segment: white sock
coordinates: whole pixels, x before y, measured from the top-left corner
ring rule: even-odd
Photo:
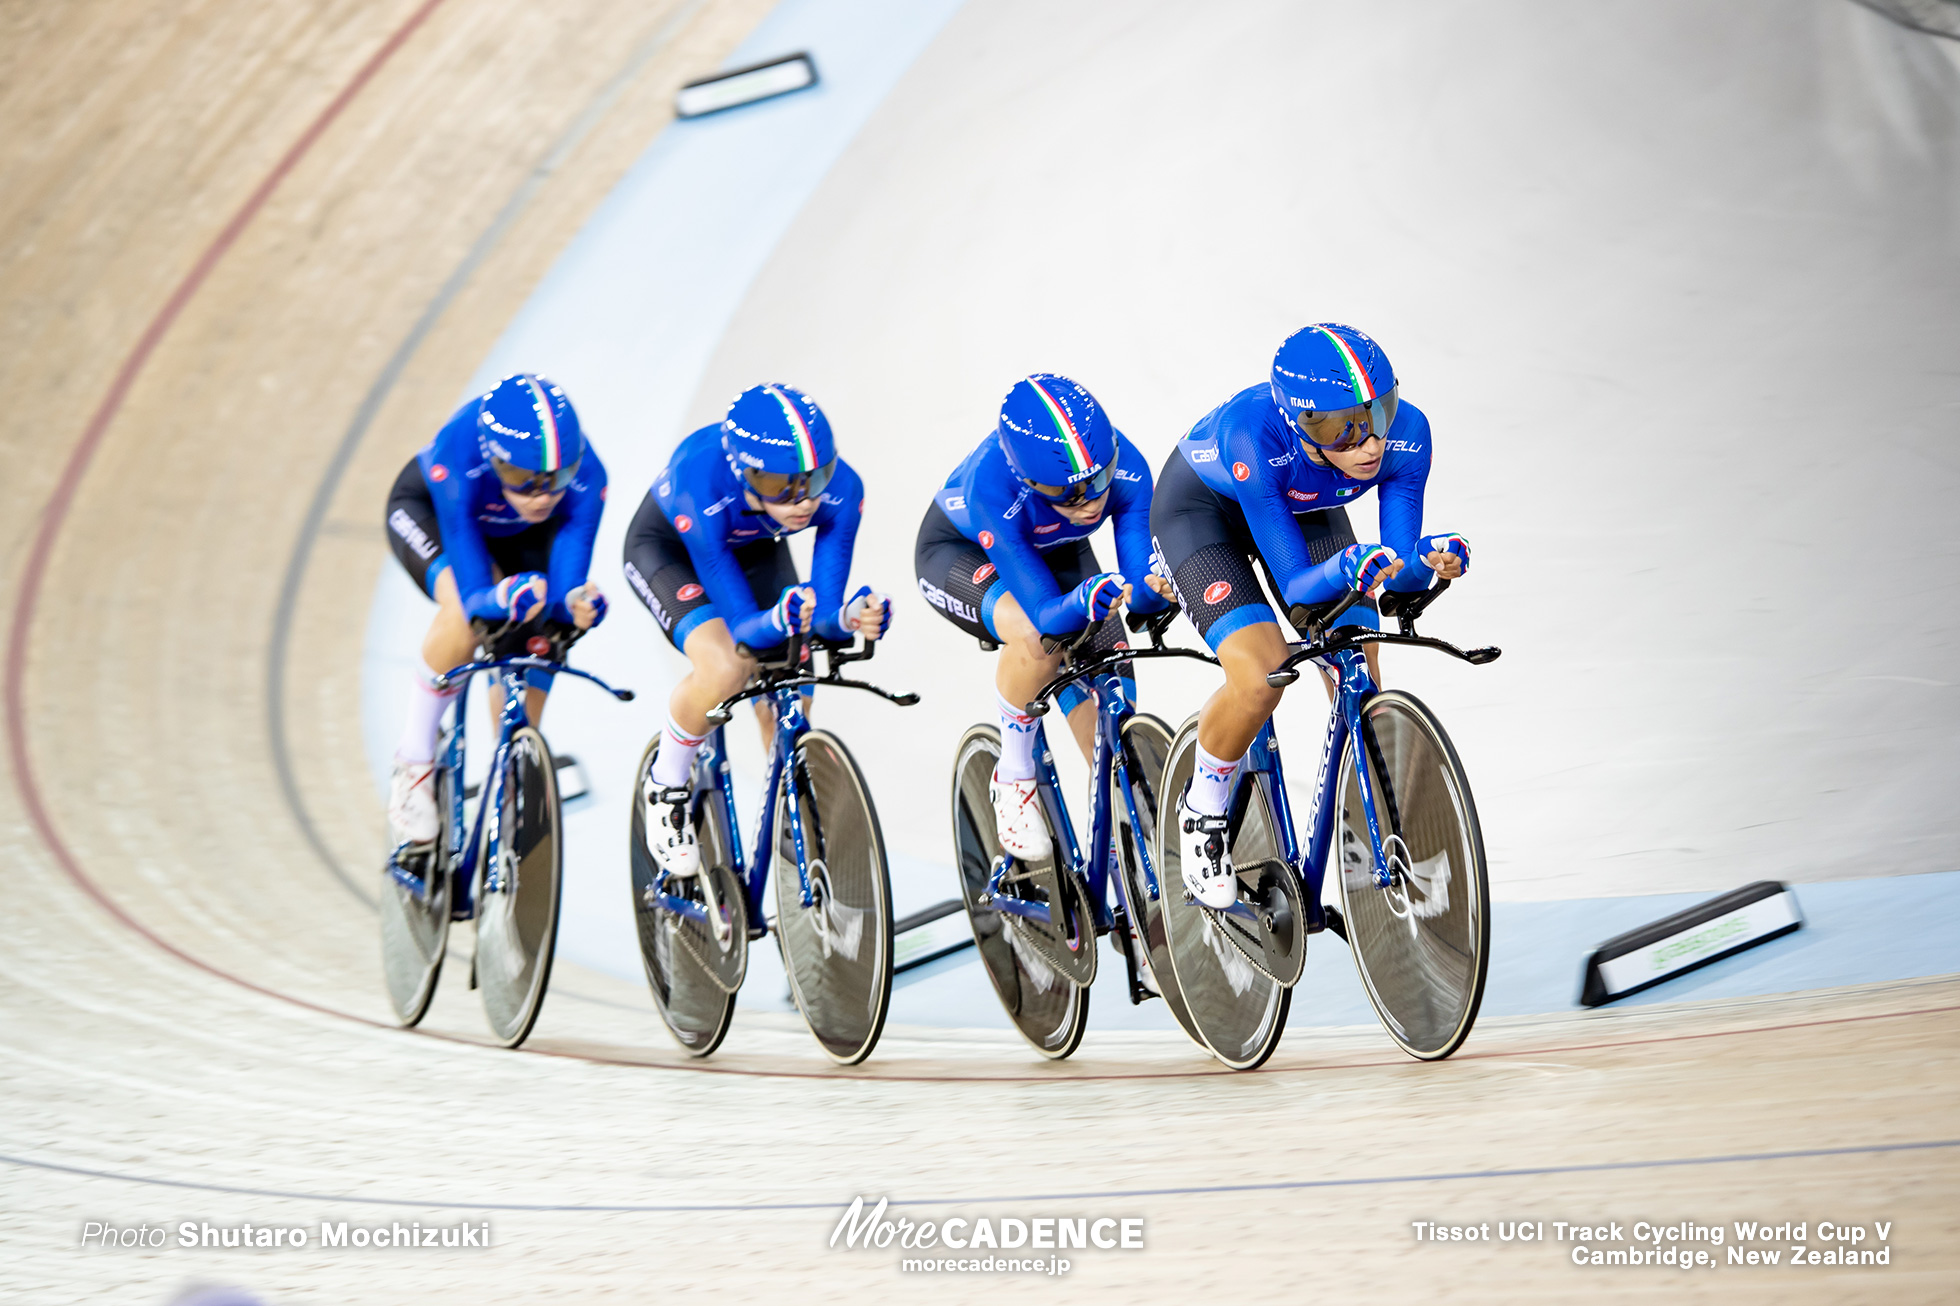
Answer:
[[[439,693],[432,685],[438,673],[424,666],[416,674],[408,712],[396,752],[397,760],[411,764],[425,764],[433,760],[443,712],[462,690],[460,686]]]
[[[665,788],[686,787],[689,783],[692,764],[706,736],[693,736],[681,730],[670,716],[664,728],[662,740],[652,772],[653,783]]]
[[[1230,795],[1232,778],[1245,756],[1229,761],[1224,761],[1213,756],[1200,744],[1195,747],[1195,766],[1187,801],[1192,811],[1200,815],[1218,815],[1224,812]]]
[[[1003,781],[1031,780],[1035,774],[1034,749],[1038,720],[997,694],[1002,750],[995,774]]]

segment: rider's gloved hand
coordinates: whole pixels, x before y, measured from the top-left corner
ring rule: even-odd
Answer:
[[[465,613],[472,618],[499,623],[508,622],[523,624],[543,612],[548,597],[548,583],[544,573],[526,572],[507,577],[491,588],[473,592],[465,601]]]
[[[1402,568],[1402,563],[1394,551],[1384,544],[1356,544],[1348,545],[1341,555],[1341,569],[1349,588],[1364,595],[1369,594],[1380,584],[1396,575]]]
[[[1071,600],[1084,615],[1089,624],[1100,622],[1122,606],[1129,594],[1129,588],[1120,573],[1102,573],[1090,577],[1081,582],[1070,595]]]
[[[846,631],[859,631],[868,640],[874,641],[882,637],[889,628],[891,616],[891,605],[888,597],[861,585],[857,591],[846,600],[839,611],[839,625]]]
[[[810,631],[815,605],[815,593],[810,587],[791,586],[785,588],[770,611],[770,622],[778,634],[786,638],[794,633]]]
[[[1422,539],[1417,546],[1424,562],[1442,579],[1454,579],[1466,573],[1470,563],[1470,550],[1467,542],[1461,535],[1453,533],[1439,533]]]
[[[1145,583],[1155,594],[1169,602],[1176,603],[1177,599],[1170,571],[1158,549],[1154,546],[1150,556],[1149,573],[1145,578]]]
[[[603,622],[608,610],[608,602],[597,584],[589,582],[571,591],[567,596],[567,608],[573,624],[581,630],[589,630]]]

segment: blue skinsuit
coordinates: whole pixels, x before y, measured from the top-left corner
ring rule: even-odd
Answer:
[[[695,430],[682,441],[652,489],[661,509],[680,534],[699,579],[712,601],[715,614],[726,620],[735,641],[761,651],[781,644],[784,638],[773,623],[772,610],[778,595],[755,596],[733,552],[739,546],[793,535],[763,511],[748,508],[741,482],[726,461],[719,423]],[[810,525],[817,529],[811,581],[818,599],[812,629],[824,639],[842,641],[852,637],[838,622],[865,498],[862,480],[854,469],[840,457]]]
[[[1119,569],[1132,589],[1129,608],[1142,614],[1160,611],[1167,603],[1145,585],[1152,550],[1149,521],[1152,483],[1148,463],[1121,431],[1116,433],[1117,462],[1104,514],[1090,526],[1071,523],[1047,502],[1024,487],[1007,462],[996,433],[990,433],[955,470],[934,498],[960,533],[981,546],[1003,580],[987,593],[981,621],[993,632],[992,610],[1001,593],[1012,593],[1037,629],[1046,635],[1059,636],[1080,632],[1088,619],[1071,596],[1060,591],[1051,572],[1038,555],[1042,550],[1089,537],[1106,522],[1114,522]]]
[[[1379,491],[1380,539],[1404,561],[1403,570],[1385,586],[1398,592],[1427,589],[1434,573],[1418,554],[1425,486],[1431,462],[1431,431],[1426,417],[1413,403],[1401,402],[1386,439],[1382,460],[1374,478],[1355,481],[1334,468],[1313,463],[1272,400],[1270,387],[1263,383],[1243,390],[1199,421],[1179,444],[1180,452],[1210,489],[1237,502],[1268,569],[1282,582],[1284,601],[1289,605],[1321,603],[1339,597],[1348,587],[1338,555],[1315,567],[1306,554],[1294,514],[1348,504],[1371,489]]]
[[[501,482],[482,452],[477,432],[481,398],[466,402],[417,456],[434,505],[441,533],[442,555],[428,572],[430,592],[444,565],[452,569],[466,612],[484,616],[493,605],[485,596],[496,584],[491,557],[483,542],[485,537],[507,537],[546,523],[526,523],[504,497]],[[588,442],[576,476],[546,522],[556,524],[547,575],[548,619],[567,624],[574,622],[564,598],[587,581],[591,556],[606,496],[607,476],[603,464]]]

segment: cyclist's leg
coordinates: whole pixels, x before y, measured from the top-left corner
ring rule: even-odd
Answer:
[[[935,502],[922,520],[915,547],[915,571],[921,595],[951,623],[970,636],[1001,646],[996,663],[997,710],[1001,718],[1003,774],[1016,779],[1031,776],[1034,720],[1023,711],[1026,702],[1059,670],[1062,655],[1042,652],[1039,634],[1016,600],[1003,587],[999,575],[980,545],[965,538]]]
[[[1201,707],[1194,771],[1189,789],[1179,797],[1181,830],[1193,843],[1183,859],[1187,884],[1197,884],[1194,868],[1212,865],[1211,878],[1226,886],[1222,830],[1212,828],[1225,810],[1234,773],[1282,695],[1264,679],[1285,658],[1285,638],[1252,568],[1250,534],[1236,505],[1208,488],[1180,455],[1168,459],[1152,500],[1153,543],[1185,613],[1219,658],[1227,682]],[[1202,834],[1218,835],[1198,854]]]
[[[419,462],[411,457],[390,492],[384,518],[391,550],[413,581],[438,604],[421,647],[422,665],[415,669],[408,707],[395,754],[389,806],[390,823],[397,842],[426,843],[436,838],[438,819],[434,801],[433,762],[442,715],[460,690],[438,690],[433,682],[441,673],[470,659],[474,642],[442,544],[434,506]]]
[[[690,669],[670,693],[668,719],[655,774],[662,787],[685,787],[693,758],[709,730],[706,710],[743,688],[754,671],[754,661],[739,654],[728,628],[699,581],[685,545],[653,495],[648,492],[628,529],[624,549],[623,571],[630,588],[652,614],[671,646],[688,658]]]
[[[1038,633],[1018,604],[1002,587],[1000,576],[979,545],[965,538],[935,502],[926,513],[915,544],[915,570],[920,592],[949,622],[973,637],[999,646],[995,677],[1000,745],[991,787],[999,845],[1022,861],[1044,857],[1052,845],[1036,799],[1033,752],[1038,723],[1023,707],[1060,665],[1060,654],[1043,654]]]

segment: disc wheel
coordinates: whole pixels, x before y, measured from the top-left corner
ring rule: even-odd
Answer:
[[[1085,1031],[1090,989],[1072,983],[1043,957],[1024,934],[1018,934],[1012,916],[978,905],[1000,853],[989,780],[1000,755],[997,728],[978,724],[963,735],[956,753],[951,799],[954,842],[962,902],[967,910],[982,963],[1014,1027],[1044,1058],[1063,1059],[1077,1049]],[[1086,941],[1093,948],[1093,928]]]
[[[693,816],[703,868],[702,876],[668,882],[667,893],[699,904],[725,927],[719,930],[661,906],[652,893],[658,872],[646,844],[646,808],[642,786],[655,761],[659,736],[646,748],[635,776],[629,831],[629,861],[634,913],[643,966],[658,1015],[681,1047],[692,1055],[705,1058],[720,1045],[729,1028],[746,967],[748,919],[745,894],[732,866],[731,844],[717,789],[708,788],[694,795]]]
[[[450,879],[456,836],[452,826],[453,779],[447,767],[437,766],[434,776],[436,807],[440,824],[438,838],[425,852],[404,855],[405,868],[423,877],[426,888],[422,897],[396,880],[390,868],[384,865],[378,899],[383,973],[391,1004],[400,1025],[413,1028],[428,1011],[440,974],[450,923],[452,888]],[[436,757],[446,757],[447,746],[439,746]]]
[[[1147,854],[1160,891],[1182,891],[1175,881],[1165,888],[1157,850],[1157,828],[1160,811],[1165,810],[1160,790],[1174,737],[1168,725],[1154,715],[1136,714],[1125,723],[1122,736],[1124,766],[1137,804],[1139,825],[1134,828],[1120,791],[1112,795],[1118,817],[1119,857],[1126,910],[1131,929],[1144,946],[1151,973],[1161,998],[1185,1032],[1203,1044],[1186,1008],[1170,961],[1160,901],[1152,895],[1142,859]]]
[[[892,986],[893,928],[889,874],[880,824],[865,780],[843,742],[825,731],[810,730],[801,737],[777,795],[775,864],[772,870],[776,916],[774,924],[794,1000],[824,1053],[838,1064],[858,1064],[872,1052],[885,1024]],[[788,806],[789,785],[796,785],[812,902],[804,906]]]
[[[534,1026],[549,982],[559,913],[562,873],[561,811],[555,773],[546,741],[536,729],[526,726],[515,731],[499,777],[485,796],[496,801],[483,823],[483,845],[478,858],[475,968],[485,1012],[495,1037],[508,1048],[521,1044]]]
[[[1162,891],[1159,902],[1170,963],[1191,1023],[1188,1027],[1220,1062],[1234,1069],[1252,1069],[1266,1062],[1278,1044],[1290,1005],[1291,988],[1262,973],[1246,953],[1258,954],[1246,939],[1235,942],[1225,931],[1242,928],[1233,918],[1222,919],[1188,898],[1181,879],[1182,852],[1174,818],[1176,803],[1187,787],[1195,765],[1197,719],[1194,715],[1178,732],[1172,744],[1162,787],[1168,816],[1159,824],[1157,854]],[[1236,788],[1226,846],[1235,867],[1277,862],[1279,846],[1274,818],[1262,784],[1250,779]]]
[[[1343,761],[1344,779],[1339,829],[1342,907],[1349,941],[1366,991],[1390,1036],[1410,1055],[1428,1061],[1447,1057],[1461,1045],[1475,1022],[1487,976],[1489,945],[1488,881],[1483,844],[1468,781],[1445,731],[1427,707],[1406,692],[1386,691],[1373,695],[1362,709],[1363,737],[1350,740]],[[1381,889],[1373,872],[1373,851],[1354,762],[1358,747],[1367,764],[1391,879],[1389,886]]]

